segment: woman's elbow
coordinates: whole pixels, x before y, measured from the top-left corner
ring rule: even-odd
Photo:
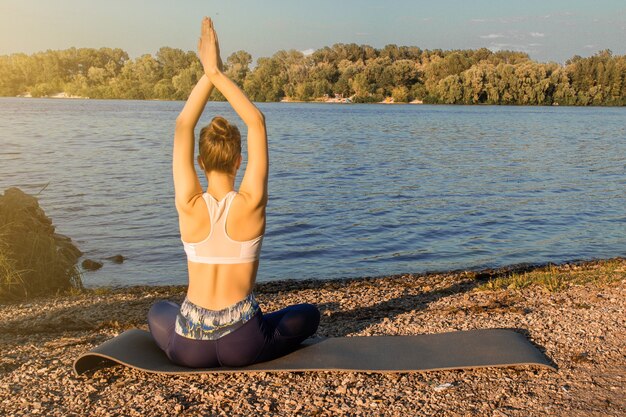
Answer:
[[[252,119],[251,119],[249,124],[254,125],[260,125],[264,126],[265,124],[265,117],[263,113],[259,110],[257,110],[257,111]]]
[[[193,122],[187,117],[180,115],[176,118],[175,125],[176,129],[178,130],[184,128],[193,128],[195,127]]]

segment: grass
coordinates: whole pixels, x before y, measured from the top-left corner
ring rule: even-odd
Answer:
[[[13,292],[15,288],[23,287],[25,284],[23,276],[24,271],[21,271],[17,269],[15,260],[8,256],[7,249],[8,244],[1,239],[0,240],[0,277],[1,281],[0,292],[0,298],[3,291]]]
[[[94,295],[108,295],[113,293],[113,288],[106,286],[102,286],[100,287],[96,287],[92,289],[86,289],[86,291]]]
[[[604,285],[626,279],[626,259],[615,258],[613,259],[585,262],[579,265],[573,264],[556,265],[552,264],[522,273],[513,272],[508,275],[495,277],[475,288],[480,291],[503,289],[521,289],[533,285],[542,287],[551,292],[563,290],[573,285],[584,285],[590,283],[598,285]]]

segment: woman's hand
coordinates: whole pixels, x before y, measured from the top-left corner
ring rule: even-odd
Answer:
[[[202,21],[201,30],[201,34],[198,45],[198,54],[206,75],[209,76],[216,74],[223,71],[223,64],[220,55],[218,38],[213,26],[212,20],[208,17],[204,17]]]

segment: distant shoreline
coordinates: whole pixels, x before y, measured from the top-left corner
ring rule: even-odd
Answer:
[[[296,100],[287,98],[286,97],[277,102],[285,103],[328,103],[351,104],[424,104],[422,100],[413,100],[410,102],[396,102],[391,98],[390,97],[378,102],[356,103],[350,98],[330,98],[323,100],[319,99],[306,101],[302,100]],[[90,97],[74,95],[69,95],[64,92],[57,93],[53,95],[49,95],[38,97],[33,97],[30,92],[24,94],[15,96],[15,98],[38,98],[61,99],[91,99]],[[141,101],[186,101],[184,100],[152,99],[151,99],[134,99]],[[119,98],[109,98],[105,100],[119,100]]]
[[[91,99],[88,97],[86,97],[74,95],[69,95],[64,92],[60,92],[53,95],[50,95],[38,97],[34,97],[29,93],[24,94],[15,96],[15,98],[41,98],[62,99]]]
[[[405,102],[389,102],[391,101],[349,103],[331,100],[325,101],[315,101],[282,100],[280,101],[270,101],[262,102],[252,101],[255,103],[315,104],[321,104],[370,105],[374,104],[397,105],[419,105],[442,106],[449,106],[502,107],[560,107],[593,108],[622,108],[626,106],[618,105],[575,105],[545,104],[501,104],[479,103],[471,104],[461,103],[457,104],[441,103]],[[102,100],[113,101],[117,100],[130,101],[144,101],[183,102],[187,100],[153,99],[138,99],[116,98],[96,98],[77,96],[69,96],[59,93],[52,96],[32,97],[31,95],[5,96],[0,96],[0,98],[10,98],[46,99],[65,100],[63,99],[73,100]],[[216,102],[225,103],[225,100],[209,100],[209,102]]]

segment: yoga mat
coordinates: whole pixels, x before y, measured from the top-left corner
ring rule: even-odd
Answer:
[[[280,358],[239,368],[222,367],[218,368],[189,368],[172,363],[154,341],[148,330],[130,329],[83,354],[75,360],[73,365],[76,375],[93,370],[120,364],[148,372],[164,374],[179,374],[241,372],[320,371],[331,370],[377,372],[420,372],[433,370],[466,369],[489,367],[508,367],[522,365],[535,365],[555,369],[547,358],[521,334],[509,329],[483,329],[447,332],[438,334],[312,338],[305,340],[297,350]]]

